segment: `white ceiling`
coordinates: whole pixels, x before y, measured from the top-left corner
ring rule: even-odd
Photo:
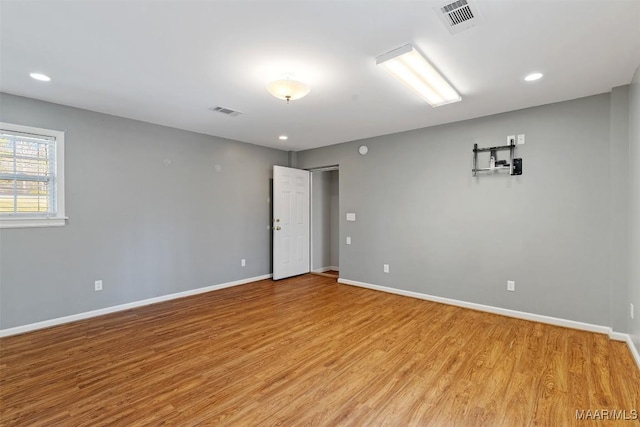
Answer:
[[[571,0],[473,0],[483,17],[479,26],[452,36],[433,10],[447,1],[268,1],[144,1],[1,0],[1,64],[0,91],[270,147],[296,151],[602,93],[629,82],[640,61],[640,0]],[[463,101],[433,109],[374,63],[376,56],[411,42],[447,77],[462,95]],[[311,85],[311,94],[288,105],[267,93],[266,84],[288,73]],[[245,113],[231,118],[208,110],[219,104]],[[546,77],[535,83],[524,83],[521,77],[533,71],[542,71]],[[36,70],[53,77],[50,83],[37,82],[28,75]],[[278,141],[279,134],[288,134],[289,141]]]

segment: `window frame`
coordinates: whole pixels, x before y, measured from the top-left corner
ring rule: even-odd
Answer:
[[[40,136],[51,137],[55,139],[55,195],[54,199],[56,204],[55,211],[55,215],[47,214],[43,215],[41,214],[35,215],[27,213],[6,213],[0,214],[0,228],[15,228],[42,227],[65,226],[67,218],[65,215],[65,180],[64,167],[65,131],[60,131],[10,123],[0,122],[0,130],[30,134]]]

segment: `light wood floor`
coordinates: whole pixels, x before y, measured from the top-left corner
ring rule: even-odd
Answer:
[[[127,311],[0,340],[1,426],[59,426],[216,425],[345,425],[514,426],[617,425],[621,423],[576,420],[576,410],[640,410],[640,375],[625,345],[600,335],[525,321],[337,284],[333,279],[312,275],[276,282],[268,280]],[[637,421],[626,421],[625,426],[639,425]]]

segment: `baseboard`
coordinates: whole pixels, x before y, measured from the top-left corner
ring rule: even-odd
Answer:
[[[548,324],[593,332],[602,333],[607,335],[611,332],[611,328],[604,326],[580,322],[514,310],[469,302],[410,291],[403,290],[364,283],[341,278],[337,281],[340,283],[362,287],[405,296],[451,305],[492,313],[525,320],[530,320]]]
[[[627,334],[611,331],[608,334],[610,339],[617,341],[628,342],[626,341],[631,337]]]
[[[639,368],[640,368],[640,355],[637,350],[630,335],[628,334],[620,334],[626,336],[625,340],[635,361]]]
[[[425,300],[516,318],[581,330],[606,334],[613,340],[626,342],[637,365],[640,370],[640,356],[629,334],[615,332],[609,327],[530,313],[447,298],[366,283],[347,279],[339,278],[339,283]],[[121,311],[208,292],[271,278],[271,274],[239,280],[152,298],[86,312],[16,327],[5,329],[0,329],[0,338],[24,333]],[[332,266],[323,271],[338,270],[338,268]]]
[[[11,328],[5,329],[0,329],[0,338],[24,333],[72,322],[86,319],[116,312],[144,306],[166,301],[185,297],[245,284],[265,279],[272,278],[271,274],[260,276],[190,290],[137,301],[72,315],[62,317]]]
[[[326,266],[328,267],[324,267],[317,269],[313,269],[312,272],[315,273],[323,273],[325,272],[334,270],[335,271],[339,271],[339,268],[335,266]]]
[[[338,278],[338,283],[360,287],[429,301],[471,309],[510,317],[558,326],[608,335],[609,339],[626,342],[639,369],[640,369],[640,357],[631,339],[630,335],[613,331],[610,327],[548,316],[508,309],[437,296],[416,292],[382,286],[342,278]]]

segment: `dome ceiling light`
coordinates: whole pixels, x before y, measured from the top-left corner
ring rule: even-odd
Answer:
[[[307,95],[310,91],[309,86],[305,83],[287,78],[271,82],[267,87],[267,90],[275,97],[279,99],[286,100],[287,103],[292,100],[297,100]]]

